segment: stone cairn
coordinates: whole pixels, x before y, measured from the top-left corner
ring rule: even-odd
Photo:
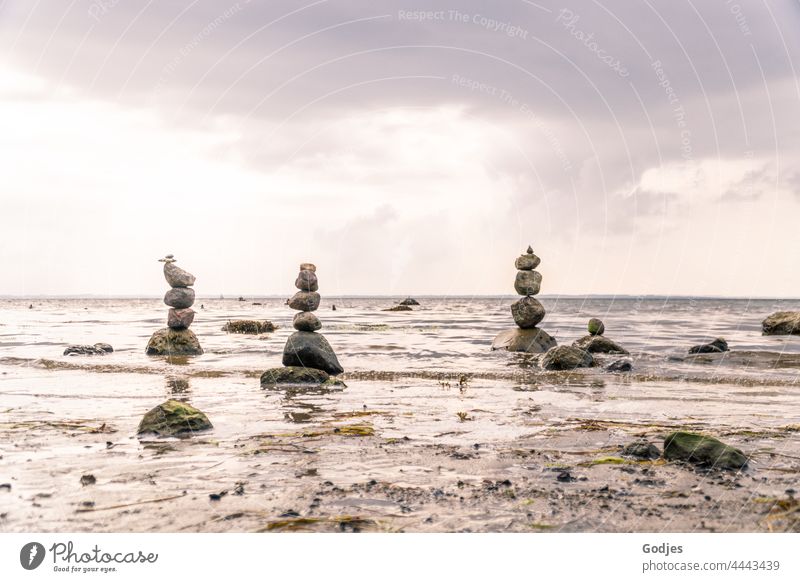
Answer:
[[[167,328],[156,331],[149,340],[146,350],[147,355],[198,355],[204,353],[195,334],[188,329],[193,321],[195,313],[191,308],[195,300],[195,291],[191,288],[195,281],[195,276],[177,266],[173,255],[168,255],[158,261],[164,263],[163,273],[171,289],[165,294],[164,303],[170,307],[167,319]]]
[[[540,292],[542,277],[540,273],[534,270],[542,260],[534,254],[533,249],[529,246],[525,254],[518,257],[515,262],[515,266],[518,270],[514,285],[516,292],[523,297],[511,305],[511,313],[519,329],[508,330],[500,333],[493,342],[492,349],[504,349],[517,352],[542,353],[557,345],[556,340],[544,331],[536,326],[544,319],[545,310],[541,303],[533,297]]]
[[[303,262],[300,266],[300,271],[294,285],[298,290],[288,303],[289,307],[299,311],[294,317],[293,326],[297,331],[289,337],[284,349],[282,362],[284,366],[300,367],[320,370],[332,375],[337,375],[344,371],[330,345],[322,334],[316,333],[323,325],[313,312],[318,309],[320,302],[319,288],[315,265]]]

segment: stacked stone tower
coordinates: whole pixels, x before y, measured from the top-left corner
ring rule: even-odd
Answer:
[[[164,303],[170,307],[167,318],[167,328],[156,331],[149,340],[146,350],[147,355],[198,355],[204,353],[196,336],[189,328],[193,321],[195,313],[191,308],[195,300],[195,293],[192,287],[195,282],[195,276],[177,266],[173,255],[168,255],[159,261],[164,263],[163,273],[171,289],[165,294]]]

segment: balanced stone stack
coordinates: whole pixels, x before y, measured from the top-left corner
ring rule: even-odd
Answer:
[[[535,270],[542,260],[534,254],[533,249],[529,246],[526,253],[516,259],[515,266],[518,270],[514,285],[516,292],[523,297],[511,306],[512,315],[519,329],[508,330],[500,333],[495,339],[492,345],[492,349],[504,349],[517,352],[542,353],[557,345],[556,340],[536,326],[544,319],[545,310],[541,303],[533,296],[540,292],[542,277],[540,273]]]
[[[193,321],[195,313],[191,308],[195,300],[195,291],[191,288],[195,281],[195,276],[177,266],[173,255],[168,255],[163,259],[158,260],[164,263],[164,275],[171,288],[164,297],[164,303],[170,307],[167,319],[167,328],[162,329],[155,332],[148,343],[146,350],[147,355],[198,355],[204,353],[194,333],[188,329]]]
[[[289,307],[298,311],[293,320],[293,326],[297,331],[289,337],[285,346],[283,356],[283,365],[316,369],[334,375],[340,374],[344,371],[330,345],[324,336],[316,332],[322,327],[322,323],[313,312],[318,309],[320,302],[319,287],[315,264],[303,263],[300,267],[300,271],[295,283],[298,292],[288,301]]]

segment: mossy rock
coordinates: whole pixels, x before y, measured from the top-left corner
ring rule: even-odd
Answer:
[[[176,329],[164,328],[155,332],[151,337],[147,345],[146,350],[146,355],[173,356],[196,355],[203,355],[203,351],[195,334],[190,329]]]
[[[677,460],[720,469],[740,469],[745,467],[748,461],[747,456],[740,450],[725,444],[715,438],[698,434],[679,431],[666,436],[664,444],[664,458],[668,460]]]
[[[330,375],[325,371],[316,369],[294,366],[283,367],[270,369],[264,372],[261,377],[261,387],[271,387],[282,384],[322,384],[330,379]]]
[[[228,333],[245,334],[260,334],[274,332],[277,328],[271,321],[243,320],[228,321],[222,328],[222,330]]]
[[[763,335],[789,335],[791,334],[800,335],[800,312],[782,311],[771,314],[762,321],[762,329]]]
[[[184,436],[196,432],[212,429],[213,426],[205,414],[199,410],[183,402],[175,400],[168,400],[154,408],[145,414],[140,423],[137,431],[139,435],[152,433],[164,437]]]

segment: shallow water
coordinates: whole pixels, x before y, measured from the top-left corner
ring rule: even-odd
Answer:
[[[237,300],[198,299],[194,326],[206,354],[175,364],[143,354],[149,334],[165,324],[166,307],[158,300],[82,299],[0,300],[0,481],[12,487],[0,490],[0,528],[5,530],[214,531],[276,529],[367,529],[418,531],[529,531],[540,528],[568,531],[693,531],[697,530],[760,531],[770,525],[756,499],[779,498],[797,484],[798,456],[800,337],[761,336],[760,321],[772,311],[797,308],[800,301],[637,298],[541,299],[549,313],[541,326],[565,345],[580,337],[590,316],[603,318],[608,336],[632,351],[633,374],[608,374],[597,368],[571,373],[543,373],[530,356],[490,351],[493,335],[514,325],[508,308],[514,298],[424,298],[414,312],[382,312],[395,301],[387,298],[327,298],[319,310],[324,332],[345,368],[346,388],[340,390],[264,391],[257,378],[266,368],[279,366],[293,311],[276,298]],[[590,465],[639,435],[656,443],[676,427],[708,432],[752,454],[751,468],[734,478],[737,484],[672,465]],[[142,414],[167,398],[185,399],[207,413],[215,429],[190,439],[140,440],[134,436]],[[277,332],[260,336],[228,335],[220,329],[230,319],[268,319],[280,326]],[[112,343],[116,352],[106,356],[61,356],[67,343]],[[717,336],[726,337],[731,353],[687,358],[689,346]],[[698,498],[691,512],[670,509],[683,494]],[[572,470],[575,482],[556,482],[553,470]],[[80,477],[89,472],[97,477],[96,485],[82,487]],[[228,491],[219,501],[209,501],[209,493]]]

